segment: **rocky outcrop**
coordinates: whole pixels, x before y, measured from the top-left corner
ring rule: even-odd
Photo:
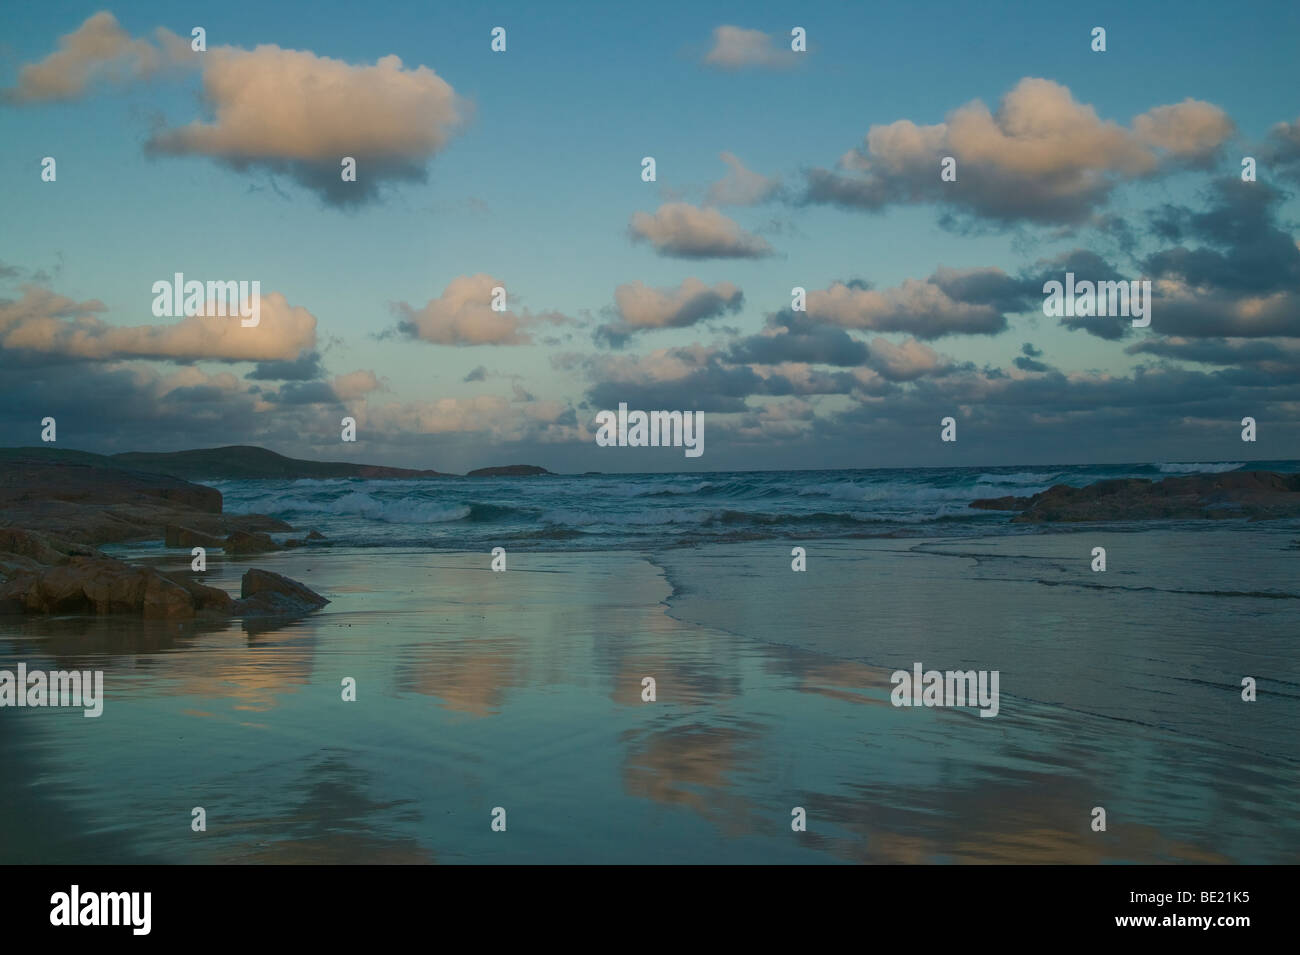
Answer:
[[[250,569],[244,575],[241,582],[241,598],[235,604],[235,613],[241,616],[261,615],[272,616],[296,616],[308,613],[326,605],[329,601],[306,586],[282,575],[260,569]]]
[[[105,464],[71,462],[54,455],[43,455],[40,449],[8,450],[0,459],[0,502],[7,507],[31,501],[108,504],[133,504],[145,500],[181,509],[189,509],[210,514],[221,514],[223,501],[221,493],[215,489],[158,473],[145,473]]]
[[[167,573],[104,556],[96,545],[110,542],[163,539],[168,548],[224,548],[229,557],[257,554],[280,549],[267,532],[291,530],[290,525],[263,515],[224,515],[220,492],[165,475],[139,473],[107,464],[99,456],[51,449],[0,449],[0,580],[0,613],[53,614],[134,614],[145,618],[176,619],[238,615],[295,615],[315,609],[328,601],[289,579],[269,574],[279,583],[255,585],[237,601],[223,590],[207,586],[182,573]],[[324,539],[314,531],[301,544]]]
[[[60,463],[57,456],[42,459],[7,451],[0,455],[0,518],[8,528],[24,529],[94,547],[100,544],[166,538],[168,525],[199,535],[222,538],[236,531],[249,533],[292,530],[287,523],[262,515],[223,515],[220,491],[167,476],[142,474],[114,467],[80,463]]]
[[[279,545],[267,534],[258,532],[244,532],[238,531],[228,536],[222,545],[227,553],[233,556],[268,553],[280,549]]]
[[[191,581],[182,583],[151,568],[135,566],[109,557],[73,557],[65,563],[35,572],[19,572],[0,588],[0,611],[42,614],[137,614],[147,618],[193,618],[198,612],[217,611],[230,607],[230,597],[223,592]]]
[[[468,472],[467,477],[530,476],[552,474],[546,469],[539,466],[517,464],[506,466],[498,466],[479,469]]]
[[[1155,481],[1144,479],[1108,479],[1083,487],[1056,485],[1046,491],[1027,497],[1007,497],[978,500],[969,505],[976,509],[1021,511],[1012,522],[1093,522],[1160,519],[1288,518],[1300,516],[1300,475],[1288,475],[1267,471],[1236,471],[1218,474],[1177,476]]]
[[[189,528],[171,524],[165,526],[164,541],[166,547],[190,549],[194,547],[203,547],[207,549],[214,549],[223,547],[225,542],[222,538]]]
[[[204,585],[181,574],[170,574],[105,557],[75,557],[59,566],[18,573],[0,587],[0,613],[55,614],[132,614],[148,619],[190,619],[200,616],[300,616],[325,606],[330,601],[305,586],[282,575],[251,568],[243,577],[240,600],[234,600],[225,591]]]
[[[94,548],[66,541],[34,531],[13,527],[0,527],[0,554],[13,555],[29,558],[39,564],[51,565],[64,562],[73,556],[95,556],[96,552]]]

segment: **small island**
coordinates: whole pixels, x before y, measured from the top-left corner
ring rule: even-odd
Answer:
[[[517,464],[512,465],[481,468],[468,472],[467,477],[511,477],[549,475],[553,473],[541,466]]]

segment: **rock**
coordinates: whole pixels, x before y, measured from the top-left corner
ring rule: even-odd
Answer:
[[[194,603],[186,589],[151,568],[138,567],[107,557],[74,557],[69,562],[35,573],[21,573],[0,589],[0,607],[30,613],[62,613],[79,614],[137,613],[147,617],[188,618],[194,616]]]
[[[39,572],[45,566],[31,557],[0,551],[0,580],[9,579],[23,572]]]
[[[235,602],[235,613],[242,616],[263,615],[302,615],[325,606],[329,601],[306,586],[276,573],[259,569],[250,569],[244,575],[241,582],[241,599]]]
[[[173,572],[164,572],[163,576],[185,589],[194,607],[196,613],[207,614],[232,615],[234,608],[234,600],[226,591],[202,584],[183,573]]]
[[[1248,518],[1259,519],[1300,517],[1300,474],[1286,475],[1268,471],[1238,471],[1222,473],[1175,476],[1156,481],[1132,478],[1103,480],[1081,488],[1061,484],[1028,498],[1003,497],[972,502],[971,508],[1023,511],[1012,522],[1094,522],[1119,520]]]
[[[303,539],[286,539],[283,543],[283,547],[288,548],[293,548],[312,545],[326,540],[325,536],[313,529]]]
[[[222,545],[228,554],[235,556],[266,553],[281,549],[267,533],[236,531],[228,536]]]
[[[221,513],[223,501],[221,493],[215,489],[162,474],[138,472],[115,466],[102,458],[105,463],[78,463],[41,453],[41,449],[14,449],[0,458],[0,504],[30,500],[108,503],[137,503],[143,498],[213,514]],[[92,461],[98,456],[85,456]]]
[[[142,602],[141,611],[144,618],[166,618],[177,619],[193,617],[195,613],[194,601],[184,587],[159,574],[147,577]]]
[[[224,547],[224,542],[222,538],[207,534],[185,527],[173,524],[167,524],[165,530],[164,537],[165,547],[191,549],[196,546],[211,549]]]
[[[7,528],[38,531],[47,538],[79,542],[83,554],[94,554],[93,546],[110,542],[166,539],[167,524],[213,538],[223,538],[234,531],[257,532],[292,530],[285,522],[261,515],[222,515],[222,498],[218,491],[165,475],[134,472],[112,464],[112,459],[80,452],[27,448],[0,450],[0,514]],[[29,552],[0,544],[0,550],[32,556]],[[40,562],[53,563],[53,555],[45,553]]]
[[[278,574],[258,569],[249,570],[243,577],[240,600],[234,600],[225,591],[207,586],[180,573],[164,573],[105,557],[74,557],[64,564],[35,571],[21,570],[0,587],[0,613],[63,614],[137,614],[145,618],[188,619],[198,616],[299,616],[329,604],[328,600],[298,582]]]
[[[28,558],[40,564],[49,565],[61,563],[73,556],[92,556],[96,553],[94,548],[72,543],[37,532],[15,527],[0,527],[0,551]]]
[[[976,500],[970,503],[969,507],[977,509],[996,510],[1022,510],[1028,507],[1032,501],[1031,497],[1004,496],[997,498]]]

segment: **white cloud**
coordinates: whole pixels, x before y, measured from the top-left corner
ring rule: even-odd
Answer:
[[[295,359],[303,349],[313,347],[316,340],[316,318],[302,306],[291,306],[279,291],[261,296],[259,325],[245,328],[239,316],[217,316],[214,302],[208,304],[205,314],[187,317],[166,325],[113,326],[93,315],[106,309],[100,301],[78,302],[39,287],[25,286],[21,301],[0,301],[0,347],[91,360],[142,358],[178,360],[262,361]]]
[[[91,16],[74,31],[59,38],[58,49],[38,62],[25,65],[20,69],[18,86],[4,91],[4,99],[14,103],[68,101],[80,96],[97,83],[108,82],[121,84],[146,78],[166,67],[190,60],[193,55],[188,41],[163,28],[155,30],[155,42],[140,38],[132,39],[110,11],[102,11]]]
[[[758,258],[770,255],[774,252],[764,239],[744,230],[735,222],[715,209],[697,207],[681,201],[663,204],[655,213],[636,212],[631,219],[630,230],[634,240],[648,240],[662,256],[693,259],[714,258]]]
[[[746,206],[758,204],[772,197],[781,185],[778,179],[766,177],[746,168],[738,157],[729,152],[722,152],[721,158],[730,168],[728,173],[721,179],[711,184],[706,201],[712,204]]]
[[[781,46],[770,36],[762,31],[729,25],[715,27],[713,34],[713,44],[702,61],[707,65],[730,70],[749,68],[772,69],[791,68],[796,62],[796,54],[786,45]]]
[[[401,301],[392,307],[400,317],[398,331],[410,337],[441,345],[518,345],[532,342],[524,328],[539,322],[562,324],[571,321],[564,316],[553,312],[534,314],[509,310],[497,312],[492,309],[493,289],[497,287],[505,288],[505,283],[485,273],[461,276],[451,281],[439,297],[431,300],[418,310]]]

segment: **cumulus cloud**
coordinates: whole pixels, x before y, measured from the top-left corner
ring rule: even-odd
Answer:
[[[529,344],[532,339],[524,329],[539,322],[566,323],[571,320],[555,312],[533,314],[528,312],[496,311],[492,310],[493,288],[505,286],[503,282],[485,273],[461,276],[451,281],[440,296],[418,309],[404,302],[395,303],[391,308],[400,318],[395,330],[400,335],[442,345],[510,345]]]
[[[1133,119],[1133,130],[1139,141],[1175,156],[1200,159],[1211,157],[1235,131],[1235,125],[1223,110],[1212,104],[1187,98],[1182,103],[1156,107]]]
[[[94,315],[106,309],[98,300],[78,302],[44,288],[26,285],[21,300],[0,300],[0,348],[78,359],[152,358],[184,362],[201,360],[270,362],[297,359],[302,351],[314,347],[316,338],[316,318],[302,306],[291,306],[282,294],[275,291],[261,297],[259,325],[245,328],[239,316],[219,317],[214,303],[209,303],[204,314],[182,318],[174,323],[127,326],[110,325]]]
[[[1166,206],[1155,214],[1158,235],[1181,243],[1153,252],[1141,262],[1153,279],[1152,332],[1171,336],[1217,338],[1257,338],[1278,336],[1300,338],[1300,248],[1290,232],[1277,221],[1286,194],[1263,183],[1245,183],[1235,176],[1215,180],[1208,189],[1210,202],[1202,211]]]
[[[655,213],[636,212],[632,217],[629,228],[633,241],[649,241],[661,256],[691,259],[722,258],[759,258],[771,255],[773,251],[765,240],[740,228],[737,223],[714,208],[702,208],[681,202],[663,204]]]
[[[1182,243],[1176,247],[1160,250],[1147,257],[1142,265],[1155,276],[1175,279],[1198,288],[1257,293],[1300,290],[1300,250],[1290,232],[1278,223],[1278,212],[1286,194],[1264,183],[1247,183],[1234,176],[1213,181],[1209,188],[1209,205],[1202,211],[1166,206],[1156,214],[1161,237]]]
[[[597,337],[619,346],[635,332],[659,328],[685,327],[741,309],[744,296],[740,288],[729,282],[720,282],[711,287],[694,277],[685,279],[677,288],[652,288],[639,281],[620,285],[615,289],[615,308],[620,321],[604,325],[597,329]]]
[[[428,163],[460,129],[466,107],[449,84],[427,66],[405,67],[397,55],[382,56],[373,64],[355,64],[305,51],[264,44],[250,50],[217,45],[200,54],[190,50],[190,41],[159,27],[153,40],[130,37],[110,12],[98,12],[75,31],[59,39],[59,50],[20,70],[18,86],[3,92],[4,99],[16,103],[74,99],[101,81],[124,83],[149,76],[171,65],[186,64],[202,70],[203,98],[212,118],[158,129],[145,144],[150,156],[205,156],[240,171],[252,169],[288,176],[332,204],[355,204],[374,199],[386,183],[426,181]],[[356,181],[345,182],[341,175],[344,156],[356,160]]]
[[[1300,382],[1300,344],[1293,339],[1195,338],[1170,336],[1161,338],[1150,338],[1129,346],[1126,351],[1131,354],[1149,354],[1161,357],[1219,366],[1244,366],[1268,375],[1286,375]]]
[[[1300,295],[1295,291],[1280,291],[1256,295],[1242,295],[1222,290],[1191,286],[1175,279],[1161,279],[1153,283],[1152,323],[1162,334],[1197,337],[1233,336],[1246,338],[1279,336],[1300,338]]]
[[[1106,282],[1127,282],[1141,279],[1140,275],[1123,274],[1119,268],[1098,254],[1087,249],[1073,249],[1050,258],[1040,260],[1023,272],[1024,285],[1035,294],[1034,308],[1040,309],[1046,295],[1042,290],[1047,282],[1065,283],[1067,273],[1073,273],[1076,286],[1081,282],[1101,283]],[[1100,316],[1062,316],[1058,324],[1072,331],[1081,331],[1104,340],[1117,340],[1132,334],[1132,317],[1118,314]]]
[[[873,211],[898,203],[944,202],[967,214],[1005,224],[1018,221],[1066,223],[1083,222],[1119,182],[1152,175],[1173,164],[1204,161],[1234,132],[1230,119],[1215,105],[1193,100],[1155,108],[1135,118],[1132,129],[1099,117],[1092,106],[1076,102],[1067,87],[1046,79],[1024,78],[1004,96],[995,114],[978,99],[951,112],[943,123],[921,127],[908,119],[870,128],[863,145],[843,156],[835,170],[816,168],[807,173],[805,200]],[[957,181],[943,182],[938,173],[945,156],[956,160]]]
[[[189,42],[162,27],[155,31],[154,40],[130,37],[111,12],[102,11],[93,15],[74,31],[59,38],[58,49],[38,62],[24,65],[20,70],[17,86],[3,91],[3,100],[16,104],[75,100],[100,82],[123,84],[148,77],[167,67],[192,60]]]
[[[149,153],[175,156],[196,155],[210,157],[237,169],[257,168],[284,173],[332,203],[353,203],[373,198],[381,184],[398,181],[425,182],[427,161],[447,144],[461,121],[460,105],[452,87],[427,66],[407,69],[396,55],[382,57],[374,65],[355,65],[309,52],[262,45],[250,51],[231,47],[216,47],[204,55],[203,90],[215,119],[158,131],[147,143]],[[342,157],[353,157],[358,165],[356,182],[342,181]]]
[[[914,339],[909,339],[897,344],[881,337],[875,337],[870,344],[870,365],[883,377],[892,381],[910,381],[942,372],[951,364],[932,348]]]
[[[797,54],[790,49],[788,43],[780,42],[762,31],[723,24],[713,30],[713,44],[702,61],[708,66],[729,70],[737,70],[749,68],[764,69],[783,69],[793,67],[797,62]]]
[[[831,365],[845,367],[863,365],[870,355],[867,346],[840,328],[827,327],[787,310],[770,316],[767,327],[759,334],[746,337],[732,344],[726,356],[731,363],[776,364],[789,362]]]
[[[728,173],[721,179],[711,184],[705,201],[714,205],[727,205],[746,206],[758,204],[774,196],[780,190],[780,181],[775,178],[769,178],[746,168],[738,157],[729,152],[723,152],[720,159],[730,167]]]
[[[806,303],[809,320],[855,329],[906,332],[920,339],[932,339],[951,334],[997,334],[1007,327],[1006,310],[1023,307],[1022,286],[997,269],[955,270],[943,268],[926,280],[908,279],[896,288],[876,290],[859,283],[835,282],[827,290],[809,290]]]

